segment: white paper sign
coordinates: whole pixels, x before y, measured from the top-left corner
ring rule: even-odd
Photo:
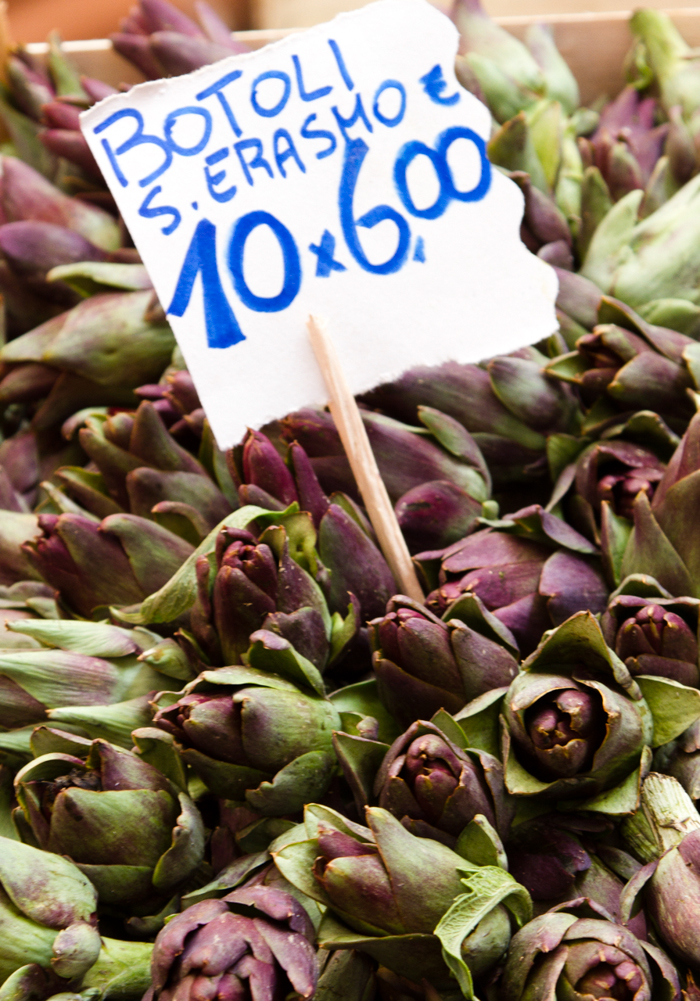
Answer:
[[[486,107],[458,85],[452,68],[459,38],[453,23],[423,0],[383,0],[250,54],[231,57],[185,76],[147,83],[108,98],[81,115],[81,127],[115,197],[165,309],[221,448],[235,444],[245,431],[302,406],[325,403],[327,394],[307,338],[306,322],[310,313],[325,316],[352,391],[362,392],[416,365],[478,360],[537,341],[557,328],[554,309],[557,284],[554,270],[529,253],[518,237],[524,202],[519,188],[491,166],[485,155],[491,120]]]

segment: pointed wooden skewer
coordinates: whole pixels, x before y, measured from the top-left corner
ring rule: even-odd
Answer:
[[[357,404],[350,390],[323,318],[311,316],[307,324],[312,346],[330,396],[329,408],[342,442],[370,519],[385,557],[401,593],[421,602],[425,600],[412,561],[384,483],[381,478]]]

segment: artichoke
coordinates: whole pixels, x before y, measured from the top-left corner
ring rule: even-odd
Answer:
[[[456,611],[461,596],[474,595],[505,630],[503,634],[509,643],[523,654],[529,654],[537,645],[544,630],[560,623],[578,610],[603,611],[607,597],[607,589],[596,557],[596,547],[562,520],[536,505],[518,511],[442,551],[421,553],[416,558],[429,579],[439,585],[427,595],[426,606],[448,620]],[[435,564],[439,567],[436,581]]]
[[[335,764],[332,742],[332,731],[341,729],[340,717],[332,703],[317,692],[323,690],[320,676],[312,664],[296,653],[288,642],[274,634],[263,630],[252,635],[253,644],[247,658],[251,666],[235,666],[205,671],[178,694],[163,693],[156,698],[155,725],[173,736],[182,758],[218,797],[245,801],[260,814],[273,816],[297,812],[305,802],[326,793]],[[281,676],[291,670],[298,673],[302,688]]]
[[[692,687],[700,687],[700,673],[698,663],[698,599],[690,598],[674,599],[660,587],[654,588],[648,579],[643,582],[630,578],[612,599],[601,619],[601,625],[606,642],[625,663],[633,676],[642,674],[666,677]],[[646,592],[635,594],[634,590]]]
[[[370,636],[379,695],[389,712],[404,726],[408,726],[421,714],[429,716],[441,709],[456,712],[472,699],[495,688],[508,685],[517,672],[518,664],[512,653],[518,649],[510,635],[497,632],[498,620],[481,622],[475,630],[468,622],[460,621],[459,610],[451,609],[444,621],[410,599],[398,596],[389,602],[387,614],[370,622]]]
[[[101,947],[100,937],[96,925],[97,894],[88,879],[67,859],[3,837],[0,841],[0,921],[4,931],[0,945],[0,978],[4,979],[27,963],[34,963],[68,981],[82,977],[97,960]]]
[[[117,52],[133,64],[149,79],[185,74],[236,53],[249,51],[248,46],[233,39],[228,28],[215,11],[206,3],[198,4],[198,12],[201,28],[177,8],[166,0],[140,0],[139,4],[122,21],[119,32],[112,35],[111,40]]]
[[[246,529],[224,527],[216,534],[214,573],[207,555],[196,560],[197,598],[191,613],[191,624],[195,637],[213,664],[235,664],[250,645],[250,636],[260,628],[272,630],[288,640],[320,670],[324,670],[354,636],[357,626],[357,601],[346,590],[341,594],[330,585],[330,597],[347,613],[344,621],[338,613],[331,616],[324,593],[311,572],[325,583],[323,571],[313,549],[317,535],[307,515],[300,515],[287,522],[291,535],[280,524],[267,529],[258,540]],[[383,558],[358,527],[352,523],[353,527],[377,554],[376,577],[365,564],[365,580],[358,589],[366,604],[383,606],[392,589],[386,575],[390,576]],[[345,513],[338,509],[338,522],[332,506],[328,513],[334,523],[346,528]],[[346,556],[342,548],[343,535],[339,534],[337,552]],[[382,568],[387,569],[382,580]]]
[[[512,795],[578,801],[578,807],[621,816],[637,808],[640,783],[650,764],[650,746],[659,746],[673,740],[699,717],[700,692],[663,677],[639,676],[633,679],[624,664],[606,645],[598,623],[590,613],[581,611],[547,634],[536,651],[522,664],[521,670],[502,699],[502,746],[506,788]],[[458,717],[469,716],[468,707]]]
[[[28,832],[39,847],[70,858],[96,887],[101,905],[124,907],[162,902],[182,885],[203,859],[205,838],[202,818],[190,799],[155,768],[132,753],[102,740],[92,741],[78,757],[76,743],[68,738],[62,751],[43,754],[23,767],[15,777],[16,793]]]
[[[648,1001],[661,996],[678,1001],[681,996],[678,975],[668,958],[661,949],[636,937],[629,929],[612,921],[603,907],[584,897],[556,907],[535,919],[513,937],[500,984],[500,997],[505,1001],[520,1001],[536,995],[546,1001],[553,1001],[560,996],[595,998],[633,998],[637,1001]]]
[[[696,971],[700,970],[700,950],[696,933],[695,910],[700,899],[700,885],[697,874],[700,855],[700,817],[691,799],[673,776],[651,772],[643,783],[640,809],[624,821],[621,828],[623,837],[632,851],[643,864],[628,888],[627,898],[628,908],[632,908],[637,894],[642,890],[647,910],[662,939],[672,952]]]
[[[700,575],[697,564],[695,533],[692,520],[697,506],[695,495],[700,478],[700,470],[696,453],[700,430],[700,416],[696,415],[691,421],[650,501],[643,491],[634,500],[633,511],[634,525],[617,564],[619,580],[631,574],[645,574],[653,576],[658,583],[674,596],[700,598]],[[610,541],[614,545],[614,536],[611,532]]]
[[[142,600],[165,584],[195,549],[189,542],[151,521],[132,514],[111,514],[100,522],[83,514],[41,514],[38,520],[40,536],[23,545],[27,558],[44,580],[59,592],[64,603],[80,615],[90,617],[96,608],[109,605],[130,605]]]
[[[531,912],[529,896],[504,870],[494,866],[476,867],[439,842],[411,835],[392,814],[380,808],[366,808],[367,828],[350,821],[327,807],[311,805],[305,811],[306,840],[289,843],[272,852],[277,867],[292,885],[328,908],[317,934],[323,949],[354,948],[369,954],[383,965],[419,984],[424,978],[439,990],[450,987],[450,969],[454,972],[466,994],[473,980],[493,969],[507,947],[511,932],[509,910],[517,924],[527,920]],[[479,906],[463,908],[466,900]]]
[[[483,751],[465,749],[450,739],[435,723],[417,721],[392,744],[376,776],[375,791],[379,806],[388,810],[413,834],[436,839],[455,849],[459,835],[478,814],[505,839],[512,814],[504,789],[502,766],[497,759]]]
[[[316,986],[317,972],[313,926],[304,908],[288,893],[272,887],[252,884],[244,886],[218,899],[205,900],[176,915],[158,935],[153,949],[151,986],[144,997],[144,1001],[195,1001],[201,997],[239,999],[243,1001],[258,1001],[289,996],[290,990],[303,999],[312,998]]]

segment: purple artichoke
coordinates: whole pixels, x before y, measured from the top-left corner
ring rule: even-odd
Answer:
[[[698,458],[698,444],[700,440],[700,415],[696,415],[691,421],[650,501],[643,491],[638,495],[633,506],[634,527],[624,547],[619,565],[619,574],[621,579],[631,574],[651,575],[670,595],[700,598],[700,574],[697,563],[695,521],[700,481],[700,462]],[[616,542],[611,535],[612,547]]]
[[[623,592],[613,599],[603,615],[601,625],[607,643],[626,664],[632,675],[653,675],[670,678],[688,686],[700,687],[700,671],[698,665],[698,600],[689,598],[643,597]]]
[[[585,507],[585,519],[593,530],[603,502],[607,502],[617,515],[632,519],[634,499],[643,491],[651,502],[656,487],[663,476],[666,466],[652,451],[625,441],[602,441],[594,444],[584,451],[576,465],[574,482],[577,502]]]
[[[426,600],[427,607],[449,619],[451,606],[464,594],[474,594],[483,605],[506,629],[511,642],[524,656],[532,652],[546,629],[559,624],[575,612],[584,609],[597,613],[605,608],[607,589],[597,562],[595,546],[560,519],[534,505],[508,516],[497,527],[481,530],[442,551],[419,554],[416,559],[430,573],[435,562],[439,560],[438,587],[429,594]]]
[[[419,716],[429,717],[442,708],[454,713],[479,695],[492,689],[508,685],[517,672],[517,661],[507,643],[495,632],[483,635],[455,617],[444,623],[427,609],[399,596],[390,601],[386,615],[370,622],[370,638],[374,652],[373,661],[380,698],[391,714],[404,726],[408,726]]]
[[[502,746],[506,789],[514,795],[582,801],[581,808],[605,809],[616,815],[637,809],[640,779],[649,767],[650,746],[659,746],[677,738],[700,715],[700,692],[665,678],[642,676],[634,680],[618,657],[606,646],[599,626],[592,614],[580,612],[546,635],[537,650],[526,660],[502,700]],[[470,715],[470,726],[475,725],[480,713],[485,721],[492,708],[476,706]]]
[[[262,631],[254,637],[253,654],[257,653],[261,659],[251,658],[251,667],[232,667],[206,671],[174,698],[171,693],[162,693],[156,700],[155,725],[173,736],[182,758],[218,797],[244,801],[260,813],[273,816],[297,812],[309,800],[322,796],[327,790],[335,764],[331,733],[341,728],[340,716],[330,701],[309,690],[303,690],[281,677],[286,659],[295,657],[290,645],[273,634]]]
[[[455,848],[460,832],[478,815],[485,817],[489,824],[505,838],[511,813],[506,801],[501,763],[484,751],[465,750],[452,741],[434,724],[418,720],[391,746],[376,777],[375,790],[379,805],[397,817],[409,831],[419,836],[434,838]]]
[[[275,527],[263,534],[259,542],[249,531],[224,527],[218,534],[215,551],[216,570],[212,573],[208,556],[201,556],[197,562],[197,599],[191,613],[193,633],[212,664],[236,664],[249,648],[252,634],[263,627],[275,631],[295,645],[299,653],[306,657],[321,670],[325,668],[330,654],[329,629],[330,616],[324,596],[316,581],[290,556],[288,539],[284,529]],[[315,537],[312,526],[307,524],[309,542],[312,547]],[[346,594],[345,611],[352,599]]]
[[[105,418],[101,415],[88,417],[78,435],[80,443],[95,467],[91,477],[80,467],[61,467],[55,475],[64,492],[85,510],[99,517],[124,511],[172,527],[196,545],[237,506],[235,490],[224,470],[217,470],[214,474],[223,487],[224,493],[200,462],[177,442],[165,425],[159,410],[154,403],[144,400],[134,413],[119,412]],[[70,421],[66,430],[72,431],[75,423]]]
[[[499,997],[504,1001],[519,1001],[536,996],[548,1001],[564,996],[573,998],[622,999],[626,1001],[651,1001],[660,996],[679,1001],[681,996],[678,975],[670,961],[660,949],[638,938],[628,929],[614,922],[604,908],[592,900],[581,897],[556,907],[534,919],[513,937],[499,986]]]
[[[166,0],[142,0],[121,22],[120,31],[110,37],[117,52],[133,64],[149,79],[185,74],[234,54],[249,51],[248,46],[233,39],[230,30],[211,7],[203,2],[198,5],[198,15],[201,27]]]
[[[305,823],[310,839],[289,844],[272,853],[275,863],[287,880],[328,909],[317,935],[323,949],[355,948],[375,958],[379,963],[419,984],[425,979],[439,990],[454,985],[447,968],[456,969],[446,951],[440,949],[441,918],[457,906],[471,878],[478,877],[480,869],[435,840],[414,837],[386,809],[366,808],[367,828],[352,822],[329,808],[312,804],[306,808]],[[510,938],[510,896],[518,899],[511,909],[520,923],[530,915],[530,903],[526,893],[504,870],[486,866],[499,885],[499,896],[493,883],[482,891],[480,906],[464,923],[458,918],[452,926],[452,943],[458,941],[458,976],[464,975],[463,984],[490,971],[501,958]]]
[[[63,601],[80,615],[90,618],[95,608],[108,605],[128,605],[141,601],[167,582],[193,551],[193,546],[183,539],[151,521],[131,514],[112,514],[99,523],[81,514],[40,515],[39,526],[43,534],[22,547],[28,559],[44,580],[59,592]]]
[[[96,887],[101,904],[112,907],[164,901],[189,877],[203,859],[205,835],[201,816],[188,796],[174,788],[163,774],[134,754],[99,739],[86,747],[86,759],[67,753],[45,753],[21,769],[14,781],[24,820],[39,847],[69,857]]]
[[[143,1001],[197,1001],[202,998],[243,1001],[276,1001],[294,991],[296,996],[306,999],[313,997],[317,979],[317,970],[313,926],[303,907],[289,894],[273,887],[252,885],[243,887],[221,898],[201,901],[174,917],[159,934],[155,942],[151,964],[152,984]]]
[[[694,411],[685,390],[694,387],[684,352],[695,343],[691,338],[670,329],[648,323],[628,306],[609,296],[602,296],[597,312],[597,322],[592,333],[582,333],[575,342],[575,350],[557,357],[546,366],[548,373],[578,387],[585,406],[592,407],[598,400],[601,416],[607,417],[610,409],[623,412],[652,410],[658,414],[676,431],[682,432]]]
[[[663,150],[669,129],[668,123],[657,125],[655,121],[657,102],[653,97],[642,97],[636,87],[628,84],[619,95],[602,110],[597,129],[590,139],[579,141],[585,167],[594,166],[598,168],[614,202],[632,190],[645,187]]]

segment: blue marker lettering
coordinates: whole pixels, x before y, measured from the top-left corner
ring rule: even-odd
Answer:
[[[352,139],[348,134],[348,130],[361,118],[365,124],[369,132],[373,132],[373,127],[364,110],[360,93],[356,95],[355,109],[349,118],[344,118],[339,112],[337,106],[332,106],[332,110],[344,139],[348,142]]]
[[[260,139],[255,138],[245,140],[241,140],[233,145],[236,152],[249,185],[253,186],[254,182],[251,172],[252,169],[258,168],[262,168],[266,170],[271,178],[275,178],[269,162],[262,155],[263,145]],[[246,149],[253,149],[256,151],[252,160],[248,161],[245,160],[243,154]]]
[[[226,146],[207,156],[205,159],[206,165],[213,166],[225,159],[229,157],[229,150]]]
[[[115,175],[122,187],[126,187],[128,185],[128,181],[126,177],[123,173],[120,167],[116,156],[111,146],[106,138],[102,138],[101,144],[109,160]]]
[[[310,129],[309,126],[317,117],[315,113],[308,115],[301,128],[300,133],[303,138],[310,139],[327,139],[330,145],[316,154],[316,158],[321,159],[331,155],[337,149],[337,141],[335,135],[330,131],[323,129]]]
[[[397,80],[388,79],[383,82],[376,91],[373,104],[373,111],[376,118],[384,125],[390,127],[395,127],[401,122],[405,114],[406,106],[406,92],[404,86]],[[391,118],[383,115],[380,111],[379,106],[379,100],[382,94],[389,89],[397,90],[401,100],[398,112]]]
[[[243,134],[239,126],[228,101],[226,97],[222,92],[224,87],[242,76],[242,71],[238,70],[233,70],[216,82],[196,95],[196,99],[199,101],[203,100],[213,95],[217,97],[223,109],[229,123],[235,135],[239,137]]]
[[[478,201],[484,198],[490,188],[492,172],[492,168],[487,156],[486,144],[483,138],[471,129],[459,126],[455,126],[445,130],[438,138],[437,147],[438,154],[445,161],[449,182],[449,193],[452,198],[465,202]],[[447,154],[452,143],[461,138],[467,139],[475,145],[479,154],[481,171],[479,179],[473,188],[465,192],[460,192],[455,188],[453,178],[447,162]]]
[[[276,162],[279,170],[284,179],[287,175],[284,166],[284,162],[291,157],[295,160],[302,173],[306,173],[306,169],[298,154],[292,138],[290,134],[286,129],[280,128],[274,133],[273,140],[273,148]],[[280,148],[280,144],[283,139],[287,143],[286,148]]]
[[[192,156],[201,152],[206,146],[211,135],[212,127],[212,117],[206,109],[191,106],[177,109],[169,113],[164,123],[164,134],[169,147],[176,153],[183,156]],[[194,115],[202,118],[204,122],[204,128],[200,140],[192,146],[186,147],[177,144],[173,138],[172,133],[176,122],[182,115]]]
[[[245,339],[221,284],[216,255],[216,228],[208,219],[200,219],[184,260],[173,297],[167,313],[181,318],[187,310],[196,278],[201,274],[208,347],[220,349],[234,345]]]
[[[450,106],[456,104],[460,99],[459,93],[457,92],[449,96],[442,96],[442,92],[446,89],[447,83],[444,78],[442,69],[440,65],[436,64],[429,72],[420,78],[420,83],[422,83],[426,94],[434,103],[446,106]]]
[[[340,49],[336,41],[329,38],[328,43],[336,60],[341,76],[348,90],[354,90],[354,83],[348,71]]]
[[[354,195],[359,173],[369,148],[362,138],[358,138],[347,142],[339,191],[339,203],[340,217],[343,234],[350,253],[363,269],[373,274],[384,275],[397,272],[406,261],[410,245],[410,229],[406,221],[401,215],[388,205],[377,206],[366,213],[359,220],[354,219],[353,207]],[[398,231],[398,243],[394,255],[383,264],[372,264],[367,258],[360,244],[357,234],[357,227],[371,228],[385,220],[393,221]]]
[[[347,270],[345,266],[333,257],[335,249],[335,238],[328,230],[324,230],[321,240],[320,245],[310,244],[308,249],[318,256],[316,271],[316,277],[329,277],[332,271],[337,271],[342,272]]]
[[[287,308],[297,295],[301,284],[301,264],[299,254],[292,234],[281,222],[269,213],[264,211],[253,211],[239,218],[234,228],[229,248],[228,261],[236,292],[242,303],[252,310],[260,312],[278,312]],[[256,296],[250,289],[244,276],[243,261],[247,237],[260,225],[267,225],[278,240],[283,255],[284,267],[284,283],[279,295],[271,297]]]
[[[292,55],[292,59],[295,72],[299,94],[303,102],[308,102],[317,100],[329,94],[332,90],[332,86],[328,85],[309,92],[305,90],[302,74],[302,69],[298,55]]]
[[[228,148],[223,148],[205,157],[206,164],[204,169],[207,186],[210,194],[217,202],[224,203],[230,201],[235,195],[238,188],[234,185],[224,191],[217,191],[216,188],[225,180],[226,174],[224,170],[219,171],[215,174],[212,174],[209,168],[220,162],[229,156],[229,152]]]
[[[172,217],[172,221],[167,225],[162,228],[161,232],[165,235],[170,235],[179,225],[181,221],[181,214],[174,206],[159,206],[151,208],[151,203],[156,196],[162,191],[162,187],[158,184],[147,194],[138,210],[138,214],[146,219],[155,218],[164,215],[168,215]]]
[[[95,134],[100,133],[118,121],[127,118],[133,118],[136,123],[135,132],[114,151],[115,156],[119,156],[140,145],[156,145],[164,154],[164,162],[150,174],[139,181],[139,185],[144,187],[151,183],[167,170],[172,162],[173,154],[169,145],[163,140],[156,136],[143,133],[144,123],[141,113],[135,109],[128,108],[119,110],[100,123],[94,130]]]
[[[291,81],[288,75],[282,71],[270,70],[259,75],[254,81],[251,88],[251,102],[254,109],[258,115],[265,117],[274,117],[280,113],[286,105],[291,92]],[[260,105],[257,94],[257,90],[260,83],[269,79],[277,79],[283,82],[283,93],[276,105],[270,108]]]
[[[433,219],[439,218],[445,211],[451,198],[451,179],[446,161],[437,151],[418,141],[411,141],[403,145],[397,156],[394,167],[394,181],[401,200],[407,211],[418,218]],[[408,189],[406,174],[409,166],[417,156],[424,156],[429,159],[435,171],[439,184],[439,192],[434,204],[424,209],[418,209],[415,205]]]
[[[398,153],[394,167],[394,182],[403,204],[409,213],[419,218],[434,219],[440,217],[445,211],[449,203],[453,199],[466,202],[481,200],[489,190],[491,179],[491,167],[486,154],[486,145],[483,139],[471,129],[459,126],[455,126],[447,129],[439,135],[434,149],[421,142],[411,141],[405,144]],[[479,152],[481,169],[479,179],[473,188],[465,192],[458,191],[455,187],[454,181],[447,157],[450,146],[459,139],[466,139],[474,144]],[[427,157],[435,170],[440,188],[438,196],[432,205],[424,209],[417,208],[408,189],[406,173],[408,168],[415,158],[421,155]]]

